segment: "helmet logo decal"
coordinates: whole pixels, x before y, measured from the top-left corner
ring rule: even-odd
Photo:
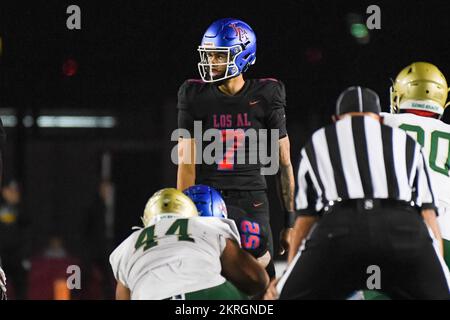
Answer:
[[[249,41],[249,38],[246,31],[240,27],[237,27],[235,23],[233,23],[229,25],[235,32],[235,36],[238,36],[240,41],[245,43],[245,42]]]

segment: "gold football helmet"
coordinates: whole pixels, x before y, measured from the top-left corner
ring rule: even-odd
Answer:
[[[165,215],[170,216],[191,217],[198,216],[198,212],[195,205],[190,198],[175,188],[165,188],[156,192],[148,201],[145,207],[142,221],[145,227],[156,222],[158,218]]]
[[[399,113],[401,109],[414,109],[427,111],[442,115],[449,103],[446,102],[449,89],[445,77],[437,67],[430,63],[424,62],[414,62],[405,68],[399,73],[390,89],[391,113]]]

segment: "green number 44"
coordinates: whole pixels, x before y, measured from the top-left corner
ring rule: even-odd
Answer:
[[[157,238],[155,235],[155,225],[146,228],[142,230],[139,236],[135,245],[135,249],[137,250],[143,246],[144,246],[143,250],[145,251],[157,245],[158,243]],[[188,232],[188,225],[189,219],[177,219],[169,228],[165,234],[166,235],[178,235],[178,241],[186,241],[195,242],[194,239],[189,237]]]
[[[450,164],[450,133],[449,133],[436,130],[431,133],[431,139],[429,159],[429,165],[432,170],[447,176],[449,176]],[[416,139],[418,143],[424,146],[425,140],[425,133],[423,129],[419,126],[406,124],[401,124],[400,128],[406,131],[412,132],[416,133],[417,137]],[[439,143],[440,139],[449,141],[447,148],[447,159],[443,167],[439,167],[436,162],[437,159]]]

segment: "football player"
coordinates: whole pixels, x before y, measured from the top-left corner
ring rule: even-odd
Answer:
[[[183,83],[178,92],[178,128],[187,130],[191,134],[187,137],[182,137],[179,142],[179,158],[177,188],[182,191],[195,184],[203,184],[211,186],[221,192],[227,206],[237,207],[242,210],[229,210],[229,218],[242,221],[238,226],[242,239],[242,247],[259,258],[269,257],[270,263],[266,269],[272,279],[275,275],[273,260],[273,243],[269,220],[269,205],[265,178],[260,171],[263,166],[259,160],[254,164],[242,164],[235,161],[236,150],[244,150],[246,157],[250,157],[252,152],[247,139],[238,133],[251,129],[261,133],[261,129],[278,130],[279,134],[277,160],[279,165],[277,184],[284,215],[285,226],[280,235],[280,254],[287,250],[290,231],[294,221],[293,204],[295,183],[290,157],[290,144],[286,129],[285,109],[286,103],[284,84],[276,79],[244,79],[243,75],[256,60],[256,37],[251,27],[241,20],[226,18],[213,22],[206,31],[198,48],[200,59],[198,66],[201,80],[188,80]],[[196,166],[194,159],[203,150],[196,150],[194,135],[194,121],[201,122],[203,130],[212,129],[220,130],[223,141],[231,140],[231,147],[223,152],[224,157],[212,164],[201,163]],[[235,212],[244,213],[245,218],[235,216]]]
[[[114,250],[110,257],[110,262],[117,282],[116,299],[145,299],[149,300],[170,299],[184,299],[188,300],[207,299],[242,299],[247,298],[241,292],[247,295],[253,295],[265,290],[269,279],[263,267],[249,254],[240,248],[236,225],[231,220],[212,217],[208,218],[200,217],[194,203],[180,191],[171,187],[157,192],[147,202],[142,219],[144,227],[134,232]]]
[[[391,114],[383,114],[385,124],[398,127],[404,129],[422,145],[431,174],[434,186],[438,195],[439,213],[438,220],[444,242],[443,249],[446,263],[450,266],[450,126],[440,120],[445,109],[449,103],[446,102],[448,90],[447,82],[444,76],[436,66],[425,62],[415,62],[405,68],[400,72],[391,88]]]
[[[444,243],[436,243],[438,250],[444,256],[445,262],[450,268],[450,126],[439,119],[448,105],[447,100],[448,88],[446,79],[439,69],[431,63],[423,62],[414,62],[406,67],[399,73],[390,89],[391,113],[381,113],[384,124],[401,128],[422,145],[426,161],[429,166],[435,191],[438,196],[438,222]],[[385,299],[386,297],[373,292],[364,292],[366,299]]]
[[[269,240],[263,237],[269,233],[265,232],[258,232],[259,236],[255,236],[253,233],[252,226],[247,220],[245,212],[240,208],[233,206],[226,206],[226,205],[220,193],[213,188],[205,185],[195,185],[183,191],[187,196],[189,196],[196,206],[200,216],[210,216],[222,218],[227,218],[230,212],[231,212],[237,225],[241,225],[241,243],[248,241],[261,242]],[[257,260],[265,269],[270,261],[270,256],[268,252],[263,252],[260,247],[253,249],[247,249],[247,251],[256,257],[260,257]]]

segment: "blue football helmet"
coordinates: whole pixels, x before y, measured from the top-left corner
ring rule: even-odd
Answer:
[[[234,77],[246,71],[250,65],[254,64],[256,60],[256,36],[250,26],[241,20],[230,18],[227,18],[218,20],[211,24],[206,31],[198,48],[200,56],[200,61],[198,65],[199,72],[201,77],[204,82],[215,82]]]
[[[194,203],[196,205],[199,216],[206,217],[210,217],[227,218],[227,209],[224,201],[220,193],[211,187],[204,185],[195,185],[190,187],[183,191]]]

